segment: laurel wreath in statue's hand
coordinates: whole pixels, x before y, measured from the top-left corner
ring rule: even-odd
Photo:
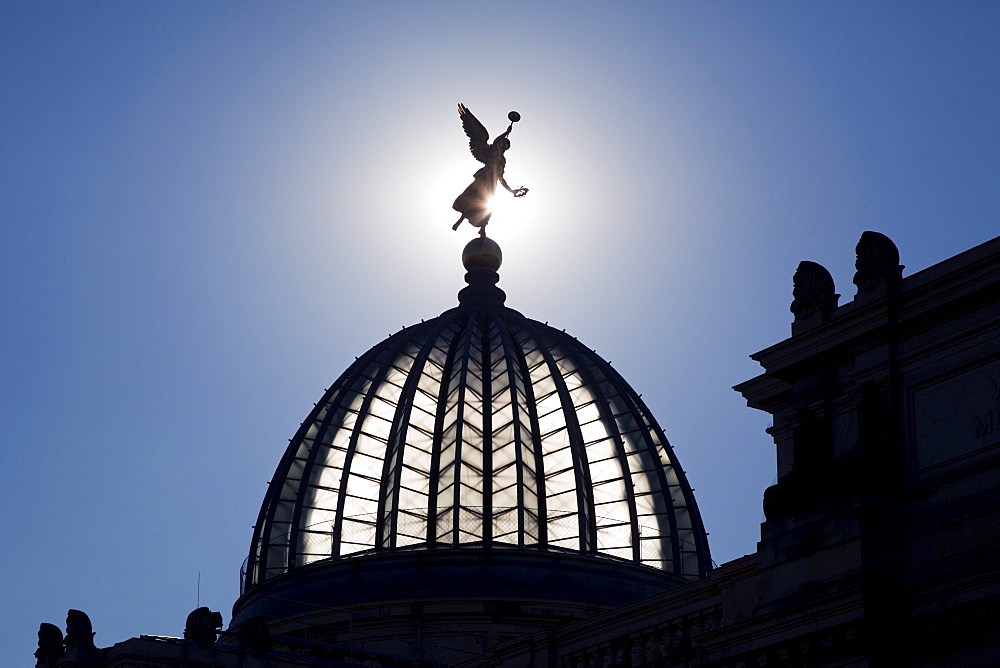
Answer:
[[[515,189],[512,196],[519,198],[524,196],[528,193],[528,189],[525,187],[520,187]]]

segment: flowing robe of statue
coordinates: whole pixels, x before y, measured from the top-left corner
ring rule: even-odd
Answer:
[[[498,153],[492,157],[491,162],[477,171],[474,175],[474,180],[456,199],[453,205],[454,209],[462,214],[462,218],[467,219],[474,227],[480,227],[486,224],[490,218],[489,203],[496,191],[497,182],[503,179],[503,173],[506,161],[502,153]]]

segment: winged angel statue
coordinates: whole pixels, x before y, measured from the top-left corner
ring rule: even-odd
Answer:
[[[508,138],[514,123],[520,120],[520,115],[512,110],[507,116],[511,122],[506,131],[489,144],[489,132],[463,104],[458,104],[458,111],[464,129],[470,140],[470,148],[474,157],[485,165],[474,174],[474,181],[454,201],[453,208],[461,214],[458,220],[452,227],[456,231],[464,219],[472,225],[480,228],[480,235],[485,237],[485,227],[490,220],[492,214],[489,208],[489,202],[495,193],[497,182],[516,197],[523,197],[529,190],[523,187],[511,188],[504,179],[505,160],[504,153],[511,146]]]

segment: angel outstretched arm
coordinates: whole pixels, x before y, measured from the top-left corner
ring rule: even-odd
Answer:
[[[502,173],[499,177],[499,183],[508,191],[516,197],[522,197],[528,193],[528,189],[524,187],[514,188],[510,187],[504,177]]]

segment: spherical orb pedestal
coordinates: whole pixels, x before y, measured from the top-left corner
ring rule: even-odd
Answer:
[[[467,271],[472,271],[476,269],[484,269],[495,272],[500,268],[502,261],[502,253],[498,244],[493,240],[487,237],[477,237],[468,243],[462,251],[462,262]]]

